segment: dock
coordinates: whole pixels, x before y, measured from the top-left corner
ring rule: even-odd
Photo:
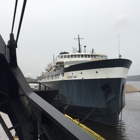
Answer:
[[[126,91],[125,92],[127,93],[140,92],[140,90],[131,85],[127,84],[126,85]]]

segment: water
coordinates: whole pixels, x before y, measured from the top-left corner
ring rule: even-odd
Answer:
[[[126,105],[124,109],[123,108],[122,116],[122,120],[120,114],[120,121],[117,127],[110,126],[98,123],[89,124],[89,122],[84,122],[89,126],[90,124],[90,126],[93,130],[99,134],[107,140],[140,140],[140,92],[136,92],[138,93],[126,93]],[[0,126],[0,140],[6,140],[7,138],[5,133]],[[127,82],[127,83],[132,85],[137,88],[140,89],[140,82]],[[7,118],[5,117],[4,117],[5,119]],[[6,121],[7,123],[9,122],[7,121]]]
[[[110,126],[98,123],[89,124],[89,122],[85,122],[85,124],[86,124],[96,132],[106,139],[107,140],[139,140],[140,138],[140,92],[135,92],[137,93],[126,93],[126,105],[123,110],[122,113],[122,115],[120,115],[120,119],[119,123],[117,127]],[[134,82],[130,81],[132,82],[127,82],[127,83],[132,85],[137,88],[140,89],[140,82]]]

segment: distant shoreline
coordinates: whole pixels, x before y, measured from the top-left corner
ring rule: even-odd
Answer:
[[[127,81],[140,81],[140,75],[134,75],[132,76],[127,76]]]

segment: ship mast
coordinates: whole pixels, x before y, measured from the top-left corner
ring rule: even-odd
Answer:
[[[78,38],[74,38],[74,39],[78,39],[78,41],[79,51],[77,52],[81,53],[81,50],[80,39],[84,39],[85,38],[80,38],[80,36],[78,34]]]

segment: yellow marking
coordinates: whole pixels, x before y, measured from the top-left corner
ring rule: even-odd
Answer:
[[[97,140],[105,140],[105,139],[95,132],[83,124],[79,123],[80,122],[76,119],[74,119],[66,114],[65,115],[65,116],[78,125],[85,131]]]
[[[79,123],[78,119],[74,119],[66,114],[65,115],[65,116],[79,126],[85,131],[97,140],[105,140],[105,139],[95,132],[83,124]],[[14,140],[18,140],[20,139],[16,136],[15,135]]]
[[[18,140],[20,139],[16,136],[14,136],[14,140]]]

